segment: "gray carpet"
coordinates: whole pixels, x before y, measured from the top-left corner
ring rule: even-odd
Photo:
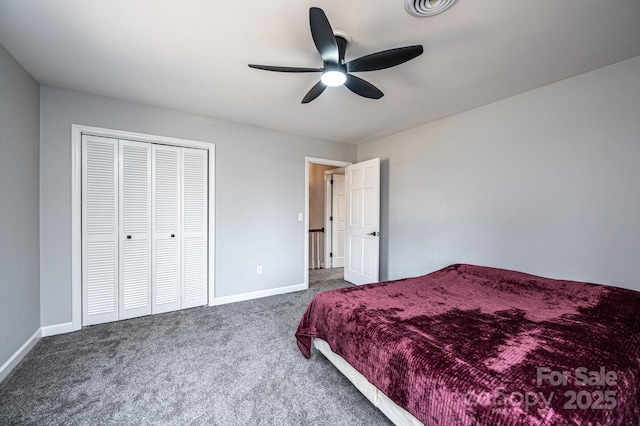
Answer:
[[[321,283],[326,281],[335,280],[342,280],[344,275],[344,268],[336,268],[334,269],[317,269],[309,271],[309,276],[310,286]],[[345,282],[344,286],[345,285],[351,285]]]
[[[310,271],[310,281],[315,281],[307,291],[214,307],[204,307],[88,327],[77,332],[41,339],[34,348],[0,385],[0,425],[265,425],[387,425],[392,424],[315,349],[310,360],[304,359],[296,346],[294,332],[307,304],[317,292],[350,285],[340,279],[335,279],[337,271]]]

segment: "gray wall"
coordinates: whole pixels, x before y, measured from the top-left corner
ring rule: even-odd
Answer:
[[[39,258],[39,202],[38,198],[39,132],[39,85],[9,54],[4,48],[0,46],[0,232],[0,365],[4,364],[40,327]]]
[[[453,263],[462,262],[515,269],[551,277],[606,283],[640,290],[640,92],[640,56],[539,89],[360,146],[358,152],[359,161],[377,157],[382,158],[382,278],[396,278],[423,274]]]
[[[71,124],[77,124],[216,143],[216,248],[215,271],[216,297],[221,297],[300,284],[304,283],[304,223],[297,220],[297,212],[304,212],[305,156],[350,161],[355,160],[357,150],[355,146],[277,132],[174,111],[155,108],[43,86],[41,90],[41,271],[42,325],[49,325],[71,322]],[[263,265],[264,275],[256,275],[256,265]]]

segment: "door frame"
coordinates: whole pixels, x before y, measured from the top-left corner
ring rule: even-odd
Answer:
[[[304,288],[309,289],[309,241],[309,183],[309,166],[311,163],[315,164],[331,166],[335,166],[336,168],[345,167],[353,163],[352,162],[309,157],[305,157],[305,193],[304,216],[304,276]]]
[[[80,330],[82,326],[82,244],[81,221],[81,167],[82,163],[81,152],[82,134],[88,134],[96,136],[183,147],[203,149],[208,151],[208,169],[209,173],[208,190],[208,305],[213,307],[215,291],[215,237],[215,143],[175,138],[119,130],[72,124],[71,170],[72,174],[71,208],[72,214],[71,234],[72,254],[72,274],[71,278],[72,294],[71,298],[72,314],[72,331]]]

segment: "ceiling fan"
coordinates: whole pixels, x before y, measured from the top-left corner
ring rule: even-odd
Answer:
[[[333,87],[343,85],[353,92],[366,98],[379,99],[385,95],[380,90],[370,83],[349,73],[381,70],[401,64],[423,54],[423,47],[419,45],[408,46],[386,50],[364,56],[345,63],[345,53],[348,42],[348,35],[340,32],[334,33],[324,11],[316,7],[312,7],[309,12],[311,33],[314,43],[324,62],[323,68],[306,68],[249,64],[249,67],[269,71],[295,73],[322,72],[321,80],[303,97],[302,103],[308,103],[316,98],[329,86]]]

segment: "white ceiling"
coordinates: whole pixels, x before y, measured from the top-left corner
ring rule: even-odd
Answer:
[[[326,139],[354,143],[368,141],[639,55],[640,51],[640,0],[459,0],[451,9],[435,17],[417,18],[405,13],[403,0],[319,0],[312,2],[277,0],[265,1],[165,0],[0,0],[0,43],[42,84]],[[250,69],[248,63],[310,67],[323,65],[310,36],[308,17],[309,6],[322,7],[335,30],[347,31],[353,38],[346,60],[381,50],[412,44],[424,44],[424,55],[392,69],[358,74],[386,93],[380,101],[361,98],[344,87],[329,88],[316,100],[305,106],[299,102],[319,78],[318,74],[283,74]]]

